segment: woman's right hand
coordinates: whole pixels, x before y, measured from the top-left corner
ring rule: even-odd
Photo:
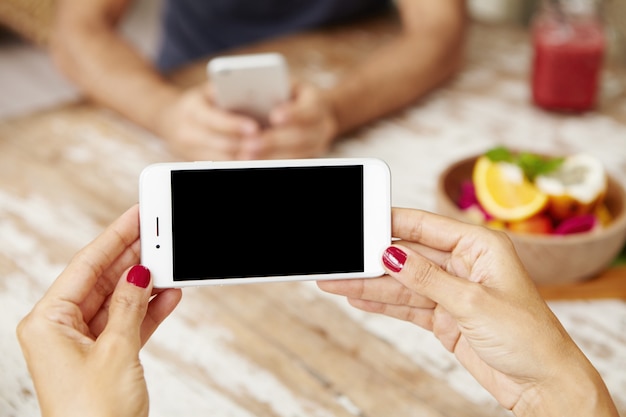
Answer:
[[[570,337],[541,297],[516,254],[513,244],[505,234],[418,210],[393,209],[393,236],[399,239],[383,253],[383,261],[389,276],[372,279],[317,282],[324,291],[346,296],[352,305],[360,309],[406,320],[432,331],[445,347],[455,354],[461,364],[505,407],[519,416],[562,416],[566,415],[589,416],[619,416],[600,376]]]

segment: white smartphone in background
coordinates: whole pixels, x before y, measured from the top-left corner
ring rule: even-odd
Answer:
[[[285,160],[161,163],[148,166],[142,172],[139,186],[141,250],[141,263],[150,269],[155,286],[160,288],[228,284],[377,277],[385,273],[380,260],[383,251],[391,242],[390,172],[386,163],[378,159],[338,158],[334,159],[299,159]]]
[[[213,88],[215,104],[223,109],[253,117],[263,125],[267,125],[269,112],[277,105],[289,99],[291,89],[288,68],[285,58],[279,53],[255,54],[227,56],[213,58],[207,65],[207,72]]]

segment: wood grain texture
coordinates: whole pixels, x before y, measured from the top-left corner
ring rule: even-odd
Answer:
[[[305,416],[432,416],[499,417],[511,414],[497,405],[431,334],[406,323],[353,310],[344,300],[321,292],[313,282],[186,288],[180,306],[157,331],[141,353],[151,398],[151,416],[194,415],[282,417]],[[75,252],[136,201],[139,171],[152,162],[177,160],[158,139],[107,110],[80,102],[0,122],[0,300],[4,312],[0,319],[0,417],[32,417],[40,415],[32,386],[14,335],[17,322],[28,312]],[[327,156],[374,156],[386,160],[392,169],[393,205],[434,210],[437,174],[450,162],[497,144],[558,151],[592,150],[618,178],[626,179],[626,95],[623,89],[612,93],[599,111],[580,117],[546,114],[529,105],[527,83],[529,52],[526,33],[520,29],[474,25],[470,35],[467,68],[448,85],[400,113],[360,130],[337,144]],[[604,377],[622,413],[626,417],[626,304],[623,300],[624,268],[617,268],[579,288],[540,288],[555,312]],[[285,52],[296,75],[321,84],[334,82],[369,50],[397,33],[395,21],[385,19],[349,29],[307,33],[257,47]],[[175,75],[177,82],[188,85],[204,80],[204,62],[200,62]],[[626,85],[623,75],[607,74],[612,84]]]

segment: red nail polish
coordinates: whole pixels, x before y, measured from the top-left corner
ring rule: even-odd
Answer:
[[[393,246],[389,246],[384,252],[382,258],[384,265],[389,269],[394,272],[400,272],[402,269],[407,258],[407,254],[399,248]]]
[[[150,281],[150,273],[149,269],[141,265],[134,265],[129,271],[127,277],[127,281],[140,288],[145,288],[149,285]]]

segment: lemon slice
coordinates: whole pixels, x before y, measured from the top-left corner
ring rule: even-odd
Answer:
[[[473,171],[473,180],[476,190],[476,197],[484,209],[497,219],[507,221],[514,221],[526,219],[538,213],[546,207],[548,200],[547,195],[541,191],[525,177],[523,172],[519,166],[504,162],[493,162],[486,156],[482,156],[477,159]]]
[[[566,157],[561,166],[551,173],[537,176],[535,180],[536,187],[549,196],[548,209],[552,217],[557,220],[592,213],[602,204],[607,188],[607,176],[601,161],[590,155],[581,153]]]

